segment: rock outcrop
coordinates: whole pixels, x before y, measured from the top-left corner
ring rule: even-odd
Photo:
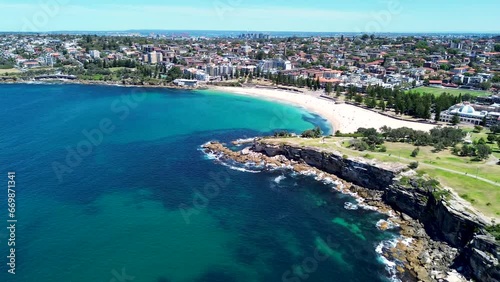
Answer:
[[[485,235],[484,227],[488,224],[481,217],[464,206],[459,199],[451,193],[447,193],[445,198],[441,195],[435,194],[436,189],[427,183],[413,179],[404,184],[397,179],[405,167],[401,166],[389,166],[382,164],[373,164],[361,159],[347,158],[337,153],[329,152],[316,148],[300,147],[287,144],[275,144],[257,140],[250,150],[271,156],[282,155],[289,159],[300,161],[326,172],[334,174],[343,179],[366,188],[383,191],[383,200],[394,209],[407,215],[421,223],[432,240],[423,240],[438,245],[438,249],[443,250],[442,254],[436,253],[422,252],[418,255],[423,261],[442,260],[444,264],[451,264],[466,275],[479,281],[500,281],[499,245],[492,236]],[[450,247],[459,251],[454,254]],[[421,249],[433,250],[425,247]],[[440,276],[434,276],[436,280]],[[423,281],[423,277],[417,277]]]
[[[402,181],[401,174],[406,167],[402,165],[374,163],[363,159],[351,158],[336,153],[314,148],[295,146],[287,144],[276,144],[262,140],[256,140],[251,147],[237,153],[216,142],[204,145],[210,152],[223,154],[225,158],[240,162],[264,163],[273,166],[287,166],[298,172],[310,171],[318,175],[335,179],[340,185],[340,190],[354,193],[365,199],[365,203],[376,207],[383,212],[392,209],[399,213],[399,220],[395,220],[400,227],[402,235],[413,238],[412,247],[407,247],[400,242],[387,254],[405,263],[405,270],[418,280],[425,281],[445,281],[451,267],[478,281],[500,281],[499,250],[498,242],[483,230],[487,223],[479,216],[462,205],[462,202],[451,193],[436,193],[435,185],[422,179],[408,178]]]

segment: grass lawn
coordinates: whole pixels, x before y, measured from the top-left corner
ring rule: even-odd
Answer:
[[[420,151],[417,157],[411,157],[411,153],[416,147],[411,144],[385,142],[387,152],[372,152],[368,151],[360,152],[347,148],[347,143],[350,138],[336,137],[326,138],[323,144],[320,139],[287,138],[275,140],[276,143],[290,143],[298,145],[316,147],[340,152],[342,154],[355,157],[362,157],[388,163],[395,162],[406,164],[417,160],[420,164],[418,171],[437,179],[440,183],[453,189],[459,195],[470,202],[476,208],[488,216],[496,217],[500,217],[500,187],[470,176],[476,176],[500,183],[500,167],[490,160],[481,162],[471,161],[471,157],[459,157],[452,154],[448,149],[437,153],[432,152],[433,147],[420,147]],[[495,144],[494,156],[500,156],[500,151]],[[443,169],[453,170],[457,172],[451,172]],[[486,133],[480,133],[480,135],[486,135]]]
[[[0,75],[2,75],[7,73],[11,74],[15,73],[19,73],[20,71],[18,69],[12,68],[10,69],[0,69]]]
[[[467,93],[473,96],[487,96],[491,95],[491,93],[486,91],[477,91],[465,89],[457,89],[443,88],[427,87],[424,86],[409,90],[409,91],[415,92],[426,93],[431,93],[435,95],[439,95],[443,93],[444,92],[457,96],[461,93],[462,95]]]
[[[134,68],[118,67],[113,67],[108,69],[112,72],[115,72],[126,69],[133,71],[137,70]]]
[[[481,181],[476,180],[472,178],[437,169],[419,169],[418,171],[426,174],[438,180],[442,184],[451,188],[464,199],[470,202],[476,208],[487,216],[499,218],[500,216],[500,192],[500,187]]]

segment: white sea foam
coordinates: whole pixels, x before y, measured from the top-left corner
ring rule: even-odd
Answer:
[[[376,227],[380,230],[382,230],[382,226],[383,224],[387,224],[387,228],[385,230],[393,229],[399,226],[390,220],[386,220],[382,219],[376,223]]]
[[[282,175],[279,176],[274,179],[275,184],[276,183],[279,184],[282,180],[286,179],[286,176]]]
[[[383,256],[384,250],[389,249],[395,247],[398,241],[398,239],[393,239],[389,240],[383,241],[382,242],[378,244],[376,248],[376,252],[379,254],[378,258],[380,262],[381,262],[387,267],[385,267],[390,277],[389,276],[390,281],[397,282],[401,282],[401,280],[397,278],[396,262],[391,261],[386,258]]]
[[[233,170],[235,170],[243,172],[256,173],[260,173],[261,171],[252,170],[241,167],[231,165],[224,162],[220,162],[223,163],[221,164]]]
[[[345,202],[344,204],[344,208],[348,210],[357,210],[359,208],[358,205],[354,204],[350,202]]]

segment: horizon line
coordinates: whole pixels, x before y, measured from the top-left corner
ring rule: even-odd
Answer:
[[[485,34],[500,35],[500,31],[394,31],[374,32],[366,33],[368,32],[345,31],[308,31],[286,30],[240,30],[210,29],[205,30],[203,29],[150,29],[146,28],[144,29],[134,29],[112,30],[59,30],[35,31],[0,31],[0,33],[24,33],[28,34],[47,33],[81,32],[83,33],[88,32],[138,32],[142,31],[159,32],[174,31],[218,32],[234,32],[253,33],[257,32],[266,33],[264,32],[273,33],[316,33],[320,34],[335,33],[342,34],[340,33],[351,34],[392,34],[390,33],[399,34],[421,34],[425,33],[432,34]]]

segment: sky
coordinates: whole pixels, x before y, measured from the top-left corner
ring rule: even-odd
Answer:
[[[0,0],[0,31],[25,31],[32,32],[55,31],[116,31],[136,29],[175,30],[229,30],[252,31],[296,31],[373,33],[380,32],[489,32],[500,33],[500,0],[341,0],[250,0],[246,1],[240,0],[148,0],[144,1],[120,0],[19,0]]]

